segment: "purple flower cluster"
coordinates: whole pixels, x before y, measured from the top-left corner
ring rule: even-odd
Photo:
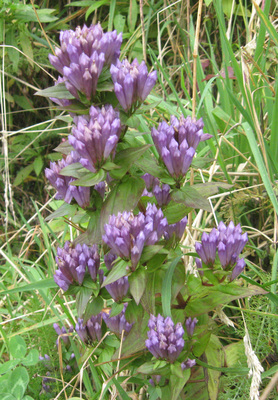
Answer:
[[[68,346],[70,343],[69,336],[73,331],[73,326],[71,325],[68,329],[68,331],[63,325],[62,328],[56,323],[55,324],[54,322],[53,327],[59,337],[60,335],[62,339],[66,346]],[[58,346],[58,338],[56,342],[57,348]]]
[[[82,285],[87,269],[93,281],[96,281],[98,274],[101,282],[102,280],[102,271],[99,271],[100,262],[100,258],[96,244],[89,248],[86,244],[82,245],[78,244],[74,247],[71,243],[67,241],[62,249],[58,247],[57,252],[56,261],[58,265],[58,269],[54,275],[54,279],[57,285],[65,291],[68,290],[69,286],[74,283]]]
[[[80,157],[77,152],[73,151],[72,150],[71,154],[55,163],[56,162],[50,162],[50,168],[45,168],[45,174],[46,178],[50,181],[51,185],[57,190],[56,199],[63,200],[68,203],[70,203],[74,197],[80,207],[85,208],[89,205],[90,201],[90,187],[74,186],[69,184],[75,181],[74,177],[60,175],[62,169],[74,163],[80,162]]]
[[[171,363],[173,363],[177,359],[184,347],[184,341],[183,337],[184,333],[184,330],[181,323],[174,324],[174,323],[170,317],[164,319],[159,313],[158,316],[151,315],[148,324],[149,329],[148,334],[148,338],[145,343],[147,348],[156,358],[160,358],[165,359]]]
[[[168,226],[165,231],[164,236],[166,240],[167,240],[173,236],[175,233],[175,235],[177,239],[181,239],[184,233],[187,223],[187,217],[183,217],[179,222],[172,224],[168,225]]]
[[[162,211],[153,204],[148,203],[145,215],[141,212],[135,215],[131,212],[125,212],[110,216],[108,224],[104,224],[105,235],[103,235],[103,240],[119,257],[131,260],[132,269],[135,270],[140,258],[145,245],[153,245],[162,237],[167,225],[167,220],[164,216]]]
[[[80,162],[84,167],[93,172],[97,170],[110,155],[113,155],[121,133],[121,124],[119,116],[119,112],[115,111],[111,105],[107,105],[100,108],[92,106],[90,107],[89,116],[79,116],[74,118],[74,125],[72,129],[72,134],[68,138],[69,142],[80,156]]]
[[[184,176],[188,170],[194,157],[195,151],[200,141],[208,140],[212,136],[203,133],[203,123],[202,119],[198,120],[192,120],[189,116],[185,119],[182,115],[179,121],[175,116],[171,116],[170,125],[169,125],[164,121],[159,124],[157,129],[152,128],[152,137],[159,154],[166,166],[171,176],[175,178],[180,178]]]
[[[137,59],[134,59],[131,65],[126,59],[121,62],[118,59],[115,65],[111,65],[110,71],[114,85],[114,90],[119,102],[125,111],[127,111],[138,101],[143,102],[149,94],[155,84],[157,79],[157,74],[155,70],[149,74],[146,65],[144,61],[139,65]]]
[[[83,28],[77,27],[75,31],[69,30],[60,32],[60,40],[61,48],[55,48],[55,55],[49,55],[50,62],[66,79],[65,83],[67,88],[73,96],[79,99],[79,92],[83,93],[89,101],[96,92],[97,82],[104,65],[110,65],[116,61],[120,54],[120,49],[122,41],[122,34],[117,35],[116,31],[104,33],[100,24],[88,26],[84,25]]]
[[[129,287],[128,277],[125,276],[105,286],[106,289],[114,300],[117,302],[122,300],[126,295],[128,291]]]
[[[103,319],[108,328],[119,337],[124,329],[126,335],[127,334],[129,333],[133,325],[133,324],[128,323],[125,317],[125,313],[128,303],[124,303],[124,307],[122,311],[117,315],[113,317],[110,317],[111,311],[110,309],[109,314],[109,315],[104,312],[102,314]]]
[[[217,229],[214,228],[209,234],[203,232],[201,243],[196,243],[195,246],[196,251],[202,260],[196,259],[196,261],[198,268],[202,268],[202,262],[212,269],[215,262],[217,252],[221,266],[225,270],[232,270],[232,273],[230,277],[230,281],[234,280],[243,270],[245,266],[245,262],[243,258],[238,258],[241,252],[248,241],[248,237],[247,233],[242,234],[242,229],[239,223],[236,227],[232,220],[226,228],[225,224],[221,221]]]
[[[97,314],[99,315],[93,316],[86,322],[86,324],[83,323],[83,319],[78,318],[78,323],[76,324],[75,329],[80,338],[83,342],[87,344],[91,343],[95,341],[100,341],[100,340],[102,336],[101,328],[102,320],[102,315],[101,313]]]

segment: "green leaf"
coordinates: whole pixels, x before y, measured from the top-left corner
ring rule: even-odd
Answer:
[[[19,362],[19,360],[10,360],[2,364],[0,364],[0,375],[5,374],[9,371],[15,367],[16,367]]]
[[[128,14],[128,21],[129,32],[132,33],[134,32],[135,26],[137,21],[138,13],[138,7],[137,0],[130,0],[130,4]]]
[[[124,30],[126,18],[124,15],[120,14],[116,14],[114,18],[114,26],[117,31],[117,33],[123,32]]]
[[[22,361],[22,364],[26,366],[31,366],[37,364],[39,360],[39,353],[37,349],[31,349],[29,353],[27,355]]]
[[[137,369],[137,373],[141,373],[145,375],[152,375],[165,374],[170,372],[170,368],[169,364],[165,361],[156,359],[156,360],[149,361],[143,364]]]
[[[24,358],[25,354],[26,356],[27,348],[26,343],[22,337],[18,335],[16,335],[11,338],[9,342],[9,346],[10,352],[13,358]]]
[[[123,302],[122,304],[117,304],[119,303],[114,302],[111,308],[111,313],[110,311],[109,317],[113,317],[116,316],[121,313],[124,307],[124,306]]]
[[[31,42],[28,35],[25,32],[21,31],[19,36],[20,38],[20,42],[23,52],[30,58],[27,58],[28,61],[33,68],[33,66],[34,64],[32,60],[33,60],[33,48],[31,44]]]
[[[12,395],[8,393],[4,393],[0,392],[0,396],[1,400],[18,400],[17,398]]]
[[[170,176],[163,168],[159,166],[155,158],[151,156],[147,157],[145,157],[141,159],[136,161],[135,163],[143,172],[148,173],[160,179],[163,183],[174,184],[175,184],[175,181]]]
[[[76,296],[76,306],[78,317],[81,318],[83,313],[85,310],[93,291],[92,290],[92,289],[85,287],[80,287],[78,292]]]
[[[78,205],[73,205],[66,203],[64,203],[56,210],[44,219],[46,220],[44,221],[49,221],[53,219],[62,217],[67,215],[69,216],[73,216],[76,212],[78,207],[76,206]]]
[[[256,286],[243,287],[233,288],[233,294],[228,294],[224,292],[215,291],[214,287],[208,288],[212,293],[206,292],[205,297],[205,302],[203,298],[193,297],[189,302],[185,308],[185,312],[187,316],[198,316],[213,310],[216,306],[227,304],[232,301],[241,298],[250,297],[254,295],[266,294],[267,292],[261,288]]]
[[[22,292],[38,290],[42,289],[57,288],[57,284],[55,283],[53,278],[50,278],[42,280],[41,281],[17,287],[12,289],[6,290],[0,292],[0,296],[3,295],[7,294],[18,293]]]
[[[171,400],[175,400],[179,399],[180,394],[186,383],[190,377],[191,371],[190,369],[187,369],[183,371],[182,372],[181,367],[179,367],[181,372],[182,377],[177,376],[177,374],[171,374],[170,378],[171,394]]]
[[[81,178],[84,174],[84,173],[88,173],[88,170],[83,167],[79,162],[75,162],[77,163],[73,163],[63,168],[59,173],[59,174],[63,176],[67,176],[77,178]],[[81,173],[83,172],[83,174]]]
[[[173,200],[178,203],[181,203],[188,207],[195,208],[202,209],[209,212],[211,211],[211,207],[209,202],[206,198],[201,196],[199,192],[191,186],[185,186],[180,189],[175,190],[171,194]]]
[[[33,164],[34,170],[37,176],[39,176],[41,173],[43,166],[43,161],[42,156],[37,156],[39,157],[36,157]]]
[[[163,280],[161,297],[162,299],[162,306],[163,314],[166,318],[166,316],[170,316],[171,318],[171,300],[172,280],[174,271],[177,265],[181,258],[181,256],[174,258],[167,270],[164,280]]]
[[[98,314],[102,311],[104,303],[103,299],[99,296],[98,296],[88,303],[83,317],[84,324],[89,320],[91,316],[94,316]]]
[[[142,268],[140,268],[130,274],[129,279],[130,293],[131,293],[137,305],[138,305],[143,294],[145,290],[146,284],[146,271]]]
[[[181,203],[175,203],[177,202],[171,200],[163,211],[164,216],[166,217],[169,224],[173,224],[178,222],[187,215],[189,214],[189,212],[193,209],[190,207],[188,207]]]
[[[145,186],[143,179],[134,177],[130,177],[126,180],[118,184],[112,189],[104,203],[101,212],[101,220],[100,225],[102,228],[102,233],[104,233],[103,227],[105,223],[107,223],[110,215],[115,214],[115,216],[118,212],[129,211],[135,208],[141,196]]]
[[[125,316],[126,320],[130,323],[133,323],[137,321],[142,319],[144,314],[144,310],[140,303],[138,306],[133,299],[129,302],[125,312]]]
[[[12,395],[13,395],[17,398],[15,399],[21,400],[27,388],[27,386],[29,382],[29,376],[27,371],[26,368],[22,367],[18,367],[12,372],[11,379],[11,386],[10,390]]]
[[[128,265],[129,263],[121,259],[117,262],[116,262],[105,281],[103,282],[102,287],[104,287],[109,284],[114,282],[119,279],[129,274]]]
[[[224,355],[223,348],[219,340],[216,335],[211,334],[210,341],[206,349],[205,354],[208,363],[220,368],[224,365]],[[221,372],[210,369],[207,370],[208,380],[208,389],[209,395],[211,400],[217,400],[218,398],[219,387]]]
[[[85,19],[86,21],[92,12],[93,13],[96,10],[101,6],[107,4],[109,4],[110,0],[101,0],[97,1],[94,1],[91,5],[86,12]]]
[[[164,248],[163,247],[162,245],[151,245],[149,246],[145,246],[142,252],[142,254],[140,258],[140,262],[143,263],[144,263],[149,260]],[[164,251],[161,252],[167,254],[168,254],[168,251],[166,250]]]
[[[69,143],[68,141],[64,141],[66,142],[61,142],[54,150],[54,151],[59,152],[66,155],[69,155],[74,149]]]
[[[204,352],[205,351],[210,339],[211,333],[212,333],[211,331],[203,330],[193,345],[193,353],[196,357],[200,357]]]
[[[194,189],[195,189],[204,197],[208,197],[218,193],[219,192],[219,188],[227,190],[230,190],[233,186],[233,185],[221,182],[207,182],[209,183],[194,184]]]
[[[33,163],[21,169],[17,174],[13,183],[13,186],[17,186],[21,184],[21,183],[25,181],[25,180],[30,174],[33,171],[34,167]]]
[[[106,172],[102,169],[95,173],[91,172],[90,172],[81,178],[74,181],[70,183],[71,185],[76,186],[90,187],[95,185],[104,180],[105,180],[106,176]]]
[[[148,315],[149,314],[155,314],[155,277],[156,277],[155,273],[148,273],[146,287],[142,297],[141,298],[141,304]]]
[[[40,90],[35,93],[35,95],[49,98],[50,97],[61,99],[74,99],[74,97],[66,88],[65,83],[61,82],[63,83],[60,83],[55,86]]]
[[[117,153],[114,160],[114,163],[120,167],[120,169],[111,171],[110,176],[116,179],[121,179],[126,173],[129,169],[131,165],[141,157],[151,146],[150,144],[146,144],[146,145],[139,147],[131,147],[123,150]]]

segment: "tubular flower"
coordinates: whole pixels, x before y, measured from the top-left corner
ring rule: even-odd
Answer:
[[[141,256],[144,245],[153,245],[160,239],[164,232],[167,225],[167,220],[164,216],[162,211],[153,204],[148,203],[145,214],[139,212],[136,216],[131,212],[125,212],[110,216],[108,224],[104,224],[105,235],[102,236],[103,240],[113,251],[117,255],[122,258],[131,260],[132,269],[135,270]]]
[[[121,62],[118,59],[114,66],[114,64],[111,65],[110,71],[114,85],[114,90],[119,102],[125,111],[127,111],[138,101],[143,102],[146,98],[154,86],[157,79],[157,75],[156,71],[149,73],[148,72],[146,65],[144,61],[139,65],[137,59],[134,59],[131,65],[126,59]]]
[[[164,319],[159,313],[158,316],[151,315],[148,324],[149,329],[148,334],[148,338],[145,343],[147,348],[156,358],[160,358],[165,359],[171,363],[173,363],[177,359],[184,347],[184,339],[183,341],[184,330],[182,327],[181,323],[174,324],[174,323],[170,317]]]
[[[63,200],[68,203],[70,203],[74,197],[80,207],[85,208],[89,205],[90,201],[90,187],[74,186],[69,183],[76,181],[73,177],[60,175],[60,173],[63,168],[74,163],[80,162],[80,157],[77,152],[73,151],[72,150],[71,154],[55,163],[56,162],[50,162],[50,168],[45,168],[45,174],[46,178],[50,181],[51,185],[57,190],[56,199]]]
[[[129,277],[125,276],[105,286],[106,289],[114,300],[117,302],[122,300],[126,295],[128,291],[129,287],[128,278]]]
[[[117,60],[120,54],[120,49],[122,41],[122,34],[117,35],[116,31],[104,33],[100,24],[88,26],[84,25],[83,28],[77,27],[75,31],[69,30],[60,32],[60,40],[61,48],[55,48],[55,55],[49,55],[50,62],[66,79],[65,84],[69,91],[79,100],[78,91],[83,93],[89,101],[96,92],[96,88],[98,79],[104,65],[109,66]]]
[[[78,318],[78,322],[75,327],[75,329],[80,338],[85,344],[89,344],[95,341],[100,341],[100,340],[102,336],[101,327],[102,321],[102,317],[101,312],[99,315],[93,316],[84,324],[83,319]]]
[[[198,322],[197,318],[192,319],[190,316],[189,318],[187,318],[186,322],[185,322],[187,334],[189,337],[193,336],[195,328],[195,327]]]
[[[100,108],[92,106],[90,109],[89,116],[79,116],[74,118],[74,125],[72,129],[72,134],[68,138],[69,142],[80,156],[80,162],[84,167],[93,172],[95,172],[110,155],[113,156],[117,144],[121,133],[121,123],[119,117],[119,112],[115,111],[111,105],[106,105]]]
[[[201,243],[195,243],[195,249],[201,259],[196,259],[198,269],[202,267],[202,262],[211,268],[213,267],[217,253],[221,265],[224,270],[233,271],[229,277],[230,281],[234,280],[243,270],[246,264],[243,258],[238,258],[241,252],[248,241],[248,237],[247,233],[242,234],[242,230],[239,223],[236,227],[232,221],[227,226],[221,221],[219,224],[218,229],[213,228],[210,234],[203,233]]]
[[[182,115],[179,121],[175,116],[171,116],[170,125],[169,125],[164,121],[159,124],[157,129],[153,128],[151,132],[153,140],[159,154],[167,168],[171,176],[177,179],[181,178],[187,173],[192,161],[199,142],[210,138],[212,136],[203,133],[203,124],[202,119],[198,120],[192,120],[189,116],[185,119]]]
[[[53,327],[56,332],[58,336],[61,336],[61,339],[64,341],[65,345],[69,345],[70,343],[69,336],[71,335],[69,334],[73,332],[73,326],[71,325],[68,329],[68,331],[63,325],[62,328],[56,323],[55,324],[54,322]],[[57,348],[58,346],[58,338],[56,342]]]
[[[168,225],[168,226],[165,231],[164,236],[166,240],[167,240],[173,236],[175,234],[177,239],[181,239],[184,233],[187,223],[187,217],[185,217],[176,223]]]
[[[125,317],[125,313],[128,303],[124,303],[124,307],[122,311],[117,315],[113,317],[110,317],[111,310],[109,311],[109,315],[104,312],[102,313],[102,317],[105,323],[110,330],[118,336],[120,336],[123,330],[125,331],[125,335],[127,335],[130,331],[133,325],[127,322]]]
[[[74,247],[71,243],[67,241],[64,246],[64,248],[59,248],[58,246],[57,252],[56,261],[58,265],[58,269],[54,275],[54,279],[57,285],[65,291],[68,290],[69,286],[74,283],[82,285],[87,269],[93,281],[96,281],[97,277],[99,273],[100,257],[98,253],[98,250],[96,245],[89,247],[85,244],[82,245],[78,244]],[[102,276],[100,276],[100,280],[102,280]]]

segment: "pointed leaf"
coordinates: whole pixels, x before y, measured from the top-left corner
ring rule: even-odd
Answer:
[[[209,212],[211,211],[211,207],[209,202],[206,198],[201,196],[199,192],[191,186],[185,186],[180,189],[173,191],[171,195],[173,200],[178,203],[181,203],[188,207],[202,209]]]
[[[130,292],[132,295],[137,305],[138,305],[143,294],[145,290],[146,284],[146,272],[143,268],[139,268],[130,275],[129,278]]]
[[[95,173],[91,172],[90,172],[81,178],[74,181],[69,184],[73,186],[78,186],[89,187],[93,186],[106,179],[106,172],[102,169]]]
[[[48,97],[48,98],[51,97],[59,99],[74,99],[74,96],[67,90],[64,82],[63,82],[61,83],[60,83],[55,86],[40,90],[35,93],[35,95],[39,96]]]
[[[83,313],[84,312],[87,305],[92,294],[92,289],[85,287],[80,287],[77,295],[76,296],[76,305],[78,317],[81,318]]]
[[[110,272],[108,276],[105,280],[102,285],[102,287],[104,287],[109,284],[112,283],[121,278],[128,275],[129,271],[127,268],[129,263],[125,261],[120,259],[120,261],[116,263],[115,264]]]

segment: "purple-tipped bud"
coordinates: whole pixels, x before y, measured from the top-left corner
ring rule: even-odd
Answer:
[[[230,281],[232,281],[238,277],[243,271],[246,265],[245,260],[243,258],[239,258],[237,262],[232,271],[231,278],[230,276]]]
[[[185,323],[186,327],[186,330],[189,337],[192,337],[194,333],[195,327],[198,321],[197,318],[192,319],[190,316],[189,319],[188,317]]]
[[[106,290],[108,291],[111,296],[116,302],[120,301],[125,297],[127,293],[129,288],[128,277],[123,277],[114,282],[105,286]]]
[[[121,62],[118,59],[115,65],[111,65],[110,71],[114,85],[114,90],[119,102],[125,111],[127,111],[138,101],[143,102],[151,91],[155,84],[157,79],[156,70],[148,75],[147,67],[143,61],[139,66],[137,59],[136,59],[130,64],[126,59]]]
[[[117,35],[116,31],[104,33],[100,25],[101,24],[88,26],[84,25],[83,28],[77,27],[75,31],[61,31],[60,38],[61,49],[55,48],[55,56],[49,55],[50,63],[67,79],[66,84],[69,91],[79,100],[78,91],[83,93],[89,101],[94,94],[95,96],[98,79],[104,65],[109,66],[117,60],[119,56],[122,39],[122,34]]]
[[[173,177],[178,179],[182,177],[187,173],[192,161],[199,142],[210,138],[212,136],[203,134],[203,124],[201,120],[192,120],[189,116],[185,119],[182,115],[179,121],[175,116],[171,116],[170,125],[163,121],[163,122],[159,124],[157,129],[152,128],[152,137],[159,154],[167,168],[169,172]]]
[[[102,320],[102,315],[101,313],[97,314],[99,315],[93,316],[85,323],[87,324],[83,324],[83,319],[78,318],[78,322],[76,325],[75,329],[80,338],[84,343],[89,344],[96,341],[100,341],[100,340],[102,336],[101,328]]]
[[[184,370],[194,367],[196,364],[195,358],[194,360],[188,358],[186,361],[181,364],[182,371],[183,370]]]
[[[58,269],[54,275],[54,279],[58,286],[60,286],[65,292],[71,284],[77,284],[82,285],[85,275],[86,271],[88,271],[94,281],[97,279],[97,275],[99,271],[100,259],[96,244],[89,248],[85,244],[74,247],[70,242],[66,242],[64,248],[58,248],[57,251],[56,261],[58,265]]]
[[[167,226],[167,220],[160,209],[159,209],[153,204],[148,203],[145,215],[140,212],[135,216],[130,212],[125,212],[110,216],[108,224],[104,225],[105,236],[103,234],[103,241],[112,249],[113,253],[122,258],[131,260],[132,269],[135,270],[141,256],[144,246],[155,244],[162,236]]]
[[[89,116],[80,116],[74,118],[74,125],[72,129],[72,135],[69,135],[69,142],[74,148],[80,157],[80,163],[86,168],[95,173],[109,157],[114,157],[115,149],[119,139],[121,131],[121,124],[118,111],[115,111],[111,105],[107,105],[100,108],[92,106],[90,109]],[[98,186],[95,190],[99,190]]]
[[[161,379],[161,375],[153,375],[151,379],[149,379],[149,383],[153,386],[155,386],[159,383]]]
[[[128,303],[124,303],[124,307],[122,311],[117,315],[113,317],[110,317],[111,310],[109,311],[109,315],[104,312],[102,314],[103,319],[108,328],[119,337],[124,329],[125,333],[126,336],[130,331],[133,325],[127,322],[125,317],[125,313]]]
[[[177,239],[181,239],[185,231],[185,230],[187,223],[187,217],[185,217],[178,222],[177,223],[168,225],[168,226],[165,231],[164,236],[166,240],[167,240],[173,236],[175,234]]]
[[[148,325],[149,329],[148,334],[148,338],[145,343],[147,348],[156,358],[160,358],[165,359],[171,363],[173,363],[177,359],[184,347],[184,342],[183,338],[184,330],[182,327],[181,322],[175,325],[169,316],[165,320],[160,314],[156,317],[151,315]]]
[[[73,198],[76,200],[80,207],[85,208],[89,205],[90,201],[90,187],[73,186],[69,184],[75,181],[75,179],[69,176],[64,176],[60,174],[61,170],[69,165],[80,162],[80,157],[77,152],[73,151],[72,150],[71,154],[56,163],[54,162],[50,162],[50,168],[45,168],[45,174],[46,178],[50,181],[51,185],[57,190],[56,199],[63,200],[70,204]]]

